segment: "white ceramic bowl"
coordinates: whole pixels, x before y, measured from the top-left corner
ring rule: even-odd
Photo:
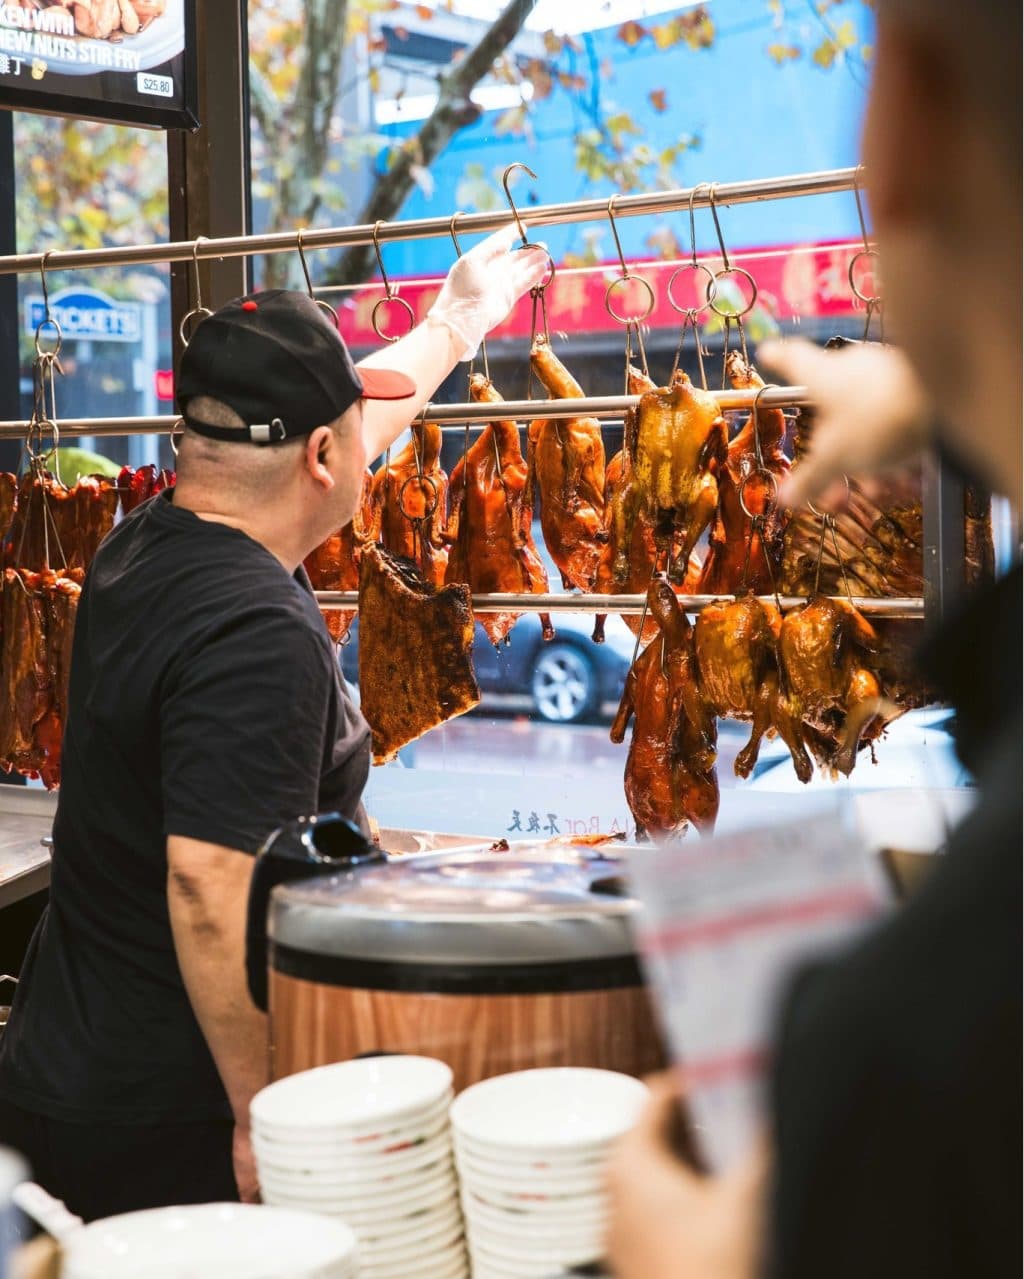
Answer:
[[[460,1207],[456,1201],[424,1216],[414,1217],[403,1222],[389,1221],[367,1222],[357,1218],[350,1219],[349,1224],[359,1238],[361,1251],[365,1249],[397,1249],[420,1242],[425,1244],[455,1229],[460,1229],[463,1223]]]
[[[429,1212],[438,1211],[459,1200],[457,1184],[453,1178],[441,1188],[429,1188],[418,1194],[411,1193],[403,1197],[379,1202],[372,1199],[318,1198],[287,1190],[272,1189],[273,1201],[285,1206],[326,1213],[344,1219],[350,1218],[365,1222],[387,1221],[399,1224]]]
[[[402,1243],[389,1247],[372,1243],[359,1243],[360,1266],[370,1265],[393,1267],[403,1264],[421,1264],[427,1253],[433,1256],[446,1256],[464,1246],[464,1234],[461,1224],[457,1227],[438,1233],[428,1240]]]
[[[628,1075],[603,1070],[567,1067],[535,1069],[499,1076],[471,1086],[457,1097],[449,1110],[453,1129],[462,1139],[510,1152],[565,1154],[599,1151],[631,1128],[650,1094],[645,1084]]]
[[[604,1228],[608,1215],[606,1205],[599,1203],[596,1208],[591,1207],[582,1212],[564,1208],[561,1212],[541,1211],[512,1212],[463,1199],[463,1209],[466,1220],[474,1224],[488,1227],[500,1232],[514,1234],[525,1231],[540,1238],[569,1231],[599,1231]]]
[[[485,1177],[460,1162],[458,1166],[461,1184],[472,1189],[486,1198],[501,1203],[506,1202],[515,1205],[525,1202],[548,1200],[563,1200],[602,1194],[605,1183],[603,1176],[592,1176],[584,1178],[552,1177],[535,1174],[523,1179]]]
[[[460,1242],[457,1246],[435,1252],[426,1251],[419,1257],[388,1264],[371,1262],[360,1265],[360,1279],[462,1279],[469,1276],[469,1261],[464,1244]]]
[[[205,1204],[140,1211],[99,1220],[69,1235],[64,1243],[66,1279],[181,1279],[185,1276],[215,1276],[219,1279],[347,1279],[356,1273],[357,1240],[355,1234],[343,1224],[310,1214],[260,1205],[229,1204]]]
[[[437,1130],[446,1124],[453,1093],[449,1089],[439,1101],[427,1108],[405,1116],[399,1120],[372,1121],[363,1125],[325,1126],[314,1128],[291,1125],[277,1125],[265,1122],[253,1123],[252,1132],[268,1145],[279,1144],[284,1146],[336,1150],[343,1153],[366,1149],[372,1151],[380,1147],[387,1147],[405,1140],[413,1140]]]
[[[342,1191],[325,1190],[286,1177],[278,1178],[271,1176],[260,1183],[265,1191],[268,1187],[278,1194],[338,1205],[337,1211],[351,1210],[359,1212],[399,1214],[411,1212],[438,1202],[446,1202],[458,1194],[458,1182],[450,1165],[436,1171],[426,1172],[395,1188],[373,1183],[356,1183]]]
[[[529,1148],[510,1150],[491,1143],[483,1143],[453,1131],[453,1145],[463,1154],[500,1175],[517,1174],[530,1170],[551,1171],[574,1171],[583,1172],[601,1167],[607,1160],[612,1143],[580,1149],[569,1149],[559,1152]]]
[[[500,1268],[515,1270],[522,1267],[548,1267],[540,1272],[546,1276],[559,1270],[592,1262],[601,1255],[600,1243],[595,1249],[589,1240],[544,1248],[530,1246],[525,1242],[508,1247],[503,1240],[472,1230],[467,1235],[471,1255],[474,1259],[479,1256],[485,1263]]]
[[[290,1158],[277,1147],[269,1148],[257,1137],[251,1138],[258,1165],[301,1175],[324,1175],[332,1179],[341,1180],[364,1176],[374,1179],[431,1163],[451,1152],[451,1144],[448,1132],[444,1130],[425,1140],[390,1150],[386,1153],[344,1155],[312,1153],[297,1150]]]
[[[363,1133],[386,1130],[437,1106],[450,1091],[453,1077],[449,1066],[435,1059],[415,1056],[382,1056],[352,1060],[323,1066],[281,1079],[258,1092],[251,1102],[250,1112],[254,1130],[286,1136],[332,1129]]]

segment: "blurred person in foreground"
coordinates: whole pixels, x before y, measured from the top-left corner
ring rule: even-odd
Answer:
[[[777,1039],[767,1148],[724,1177],[702,1177],[674,1155],[671,1133],[682,1080],[661,1076],[643,1121],[623,1143],[610,1172],[613,1212],[607,1248],[618,1279],[887,1279],[975,1279],[1020,1273],[1021,883],[1021,581],[1019,565],[927,642],[920,661],[956,708],[957,748],[980,785],[976,811],[952,834],[947,852],[911,903],[844,957],[804,969],[790,990]],[[950,0],[879,0],[876,63],[864,139],[865,176],[882,259],[888,330],[903,352],[868,345],[828,354],[800,341],[763,347],[759,357],[782,381],[807,384],[820,409],[813,450],[780,497],[789,506],[820,497],[840,476],[894,465],[930,443],[975,480],[1021,504],[1020,85],[1021,6],[992,0],[967,8]]]

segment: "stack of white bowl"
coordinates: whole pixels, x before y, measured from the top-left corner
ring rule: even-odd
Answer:
[[[448,1066],[434,1059],[410,1056],[381,1056],[338,1063],[284,1078],[258,1093],[251,1105],[252,1139],[264,1202],[321,1213],[345,1221],[359,1238],[360,1274],[364,1279],[464,1279],[468,1272],[448,1118],[453,1076]]]
[[[570,1267],[594,1262],[602,1256],[607,1210],[603,1185],[605,1165],[612,1143],[632,1126],[649,1093],[644,1084],[631,1077],[597,1069],[553,1068],[524,1071],[489,1079],[464,1090],[451,1106],[451,1120],[474,1279],[542,1279]]]

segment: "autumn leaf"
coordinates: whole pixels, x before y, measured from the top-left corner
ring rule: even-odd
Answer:
[[[428,21],[433,19],[434,15],[434,11],[430,6],[423,4],[416,4],[416,10],[417,16],[423,20]]]
[[[815,64],[825,70],[830,69],[834,64],[838,51],[834,41],[827,37],[817,46],[812,55],[812,59]]]
[[[856,28],[852,20],[847,19],[837,28],[834,38],[839,49],[844,50],[854,46],[857,42],[858,38]]]
[[[617,33],[617,38],[629,48],[636,47],[647,34],[646,29],[637,22],[632,20],[622,24]]]
[[[523,74],[533,87],[533,101],[539,101],[545,99],[550,96],[553,88],[553,81],[549,65],[543,59],[535,58],[528,61],[523,70]]]
[[[546,30],[542,36],[545,52],[553,57],[558,56],[563,51],[563,42],[561,37],[551,30]]]
[[[500,115],[493,125],[494,136],[522,136],[525,132],[527,117],[527,110],[525,103],[507,110]]]
[[[367,78],[368,86],[373,93],[379,92],[381,79],[379,67],[372,67],[369,72]]]
[[[668,49],[679,42],[682,37],[682,28],[678,21],[674,20],[663,24],[652,27],[650,33],[658,50]]]
[[[661,113],[665,112],[667,108],[666,90],[660,88],[649,91],[648,98],[651,105],[656,112]]]
[[[801,49],[793,44],[773,43],[767,47],[767,53],[774,63],[780,66],[789,61],[797,60],[801,55]]]

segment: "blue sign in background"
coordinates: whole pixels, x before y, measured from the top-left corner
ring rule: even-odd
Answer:
[[[63,290],[50,297],[50,312],[59,324],[64,339],[82,339],[131,343],[140,341],[142,336],[141,309],[137,303],[118,302],[98,290],[80,287]],[[42,296],[33,295],[26,298],[24,304],[24,330],[32,337],[46,318],[46,308]]]

